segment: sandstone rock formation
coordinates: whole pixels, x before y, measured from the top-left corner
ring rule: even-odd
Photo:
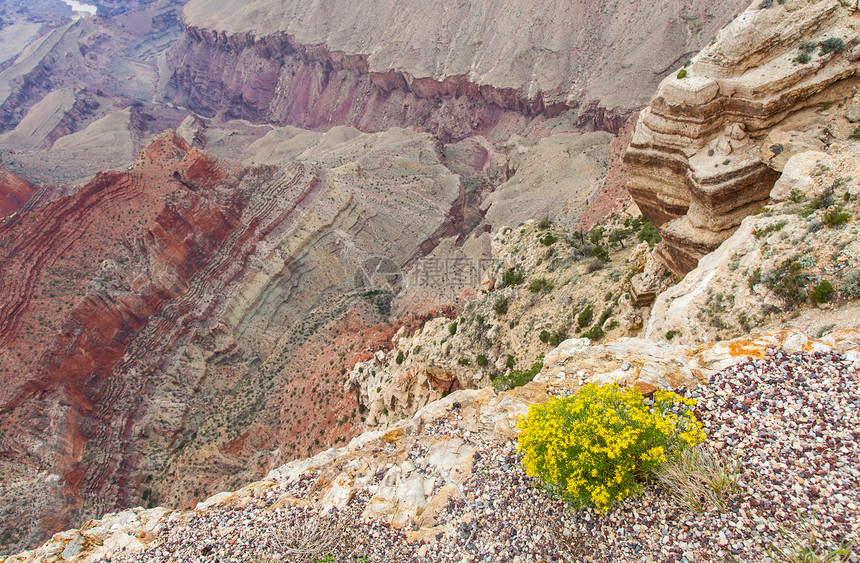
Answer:
[[[860,244],[857,218],[860,213],[860,143],[833,143],[828,154],[812,151],[795,155],[787,163],[774,191],[783,202],[766,206],[761,213],[744,219],[737,231],[714,251],[701,259],[697,268],[688,273],[682,281],[658,296],[644,334],[649,339],[698,343],[739,336],[755,330],[789,327],[817,334],[840,328],[860,328]],[[784,182],[794,190],[790,198]]]
[[[777,153],[791,150],[787,143],[763,146],[778,127],[789,137],[792,131],[804,132],[817,143],[829,144],[837,133],[827,112],[831,105],[845,101],[858,84],[858,63],[848,54],[857,37],[856,26],[860,19],[856,4],[826,0],[754,4],[717,34],[715,41],[692,59],[692,63],[663,80],[649,107],[642,112],[625,158],[630,174],[628,189],[645,216],[660,227],[664,242],[659,248],[661,259],[678,274],[692,270],[700,258],[712,251],[732,233],[746,216],[767,202],[781,163],[767,155],[772,147]]]
[[[416,127],[450,141],[497,129],[496,138],[507,138],[512,132],[525,132],[528,125],[573,109],[579,114],[573,123],[616,132],[631,111],[644,104],[661,76],[702,46],[707,39],[742,4],[738,2],[665,6],[641,2],[565,5],[548,2],[500,3],[494,0],[448,5],[419,2],[275,2],[268,0],[213,2],[193,0],[184,9],[185,34],[171,54],[172,86],[177,98],[195,111],[209,115],[220,112],[253,120],[320,128],[346,123],[367,131],[396,126]]]

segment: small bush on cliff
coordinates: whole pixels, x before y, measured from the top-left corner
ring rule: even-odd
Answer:
[[[512,370],[505,375],[494,379],[494,386],[499,390],[509,390],[526,384],[532,381],[536,375],[540,372],[543,367],[543,362],[544,354],[538,356],[536,362],[529,368],[525,370]]]
[[[822,220],[827,226],[832,228],[847,223],[850,218],[850,213],[846,212],[841,205],[837,205],[826,210],[822,216]]]
[[[506,315],[508,311],[508,300],[505,296],[501,296],[497,298],[493,305],[493,309],[497,315],[502,316]]]
[[[545,246],[550,246],[559,240],[553,234],[549,233],[544,236],[544,237],[540,238],[540,242]]]
[[[484,355],[482,354],[478,354],[476,358],[476,364],[480,367],[486,367],[489,363],[488,358]]]
[[[763,275],[761,279],[769,289],[786,302],[787,308],[791,308],[795,305],[805,301],[807,296],[806,292],[806,288],[809,282],[809,275],[798,260],[792,258],[785,261],[776,268]]]
[[[505,272],[502,277],[502,283],[504,287],[512,286],[521,284],[524,280],[524,275],[521,269],[515,268],[516,269],[511,269]]]
[[[638,237],[640,241],[647,242],[652,247],[661,241],[661,237],[658,229],[651,223],[646,221],[639,232]]]
[[[810,54],[803,52],[799,54],[798,55],[793,61],[794,62],[798,64],[806,64],[810,62],[811,58]]]
[[[681,69],[677,74],[677,78],[680,79],[682,79],[686,77],[687,75],[687,70],[685,69]]]
[[[601,326],[596,325],[583,335],[593,341],[597,341],[604,337],[604,332]]]
[[[549,488],[557,491],[576,506],[593,504],[601,511],[606,511],[613,502],[624,499],[640,490],[642,480],[665,462],[676,459],[684,448],[700,443],[704,438],[700,424],[693,413],[696,401],[660,389],[649,400],[633,389],[621,389],[618,385],[602,386],[588,384],[572,397],[551,399],[546,403],[530,405],[527,416],[520,419],[518,426],[520,432],[518,449],[523,455],[523,464],[527,473],[542,480]]]
[[[593,310],[590,304],[581,311],[577,317],[577,323],[579,328],[581,329],[590,324],[593,319]]]
[[[454,335],[456,334],[458,327],[458,323],[455,321],[449,325],[449,334],[453,336]]]
[[[529,291],[533,293],[537,293],[543,291],[550,291],[554,288],[553,284],[544,278],[536,278],[530,283],[529,287]]]
[[[605,263],[610,261],[610,256],[608,250],[605,246],[600,245],[593,247],[590,254],[594,257],[600,261]]]
[[[405,358],[404,354],[402,350],[399,350],[397,355],[395,361],[398,365],[402,364]]]
[[[835,38],[829,38],[823,41],[819,44],[820,48],[819,55],[822,56],[831,52],[839,53],[844,52],[847,48],[845,43],[843,39],[833,37]]]
[[[823,280],[812,290],[811,297],[814,302],[821,304],[829,301],[834,291],[832,284],[827,280]]]

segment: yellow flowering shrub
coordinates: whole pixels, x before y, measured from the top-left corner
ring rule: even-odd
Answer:
[[[693,413],[696,401],[665,390],[658,390],[648,400],[633,388],[622,389],[616,384],[605,386],[590,384],[583,387],[576,395],[566,398],[553,398],[545,403],[530,405],[527,416],[521,417],[517,427],[520,431],[518,449],[523,455],[523,465],[529,475],[539,478],[576,505],[593,504],[601,511],[606,511],[611,503],[637,493],[645,476],[667,461],[676,457],[683,448],[697,444],[704,439],[702,426]]]

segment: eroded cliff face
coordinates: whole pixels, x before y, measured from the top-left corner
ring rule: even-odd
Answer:
[[[857,25],[860,21],[856,3],[799,0],[769,5],[755,3],[720,32],[714,42],[693,59],[680,75],[676,70],[662,82],[649,107],[641,113],[625,160],[630,172],[629,191],[644,214],[660,228],[664,241],[659,250],[662,260],[677,273],[684,273],[731,235],[745,217],[765,203],[787,157],[799,150],[823,147],[852,133],[842,116],[828,113],[829,106],[847,101],[858,84]]]
[[[447,140],[498,130],[500,138],[538,125],[542,120],[576,109],[575,124],[617,131],[632,110],[644,104],[661,76],[698,49],[741,4],[736,1],[715,5],[663,6],[633,2],[559,4],[555,2],[500,2],[493,0],[444,6],[425,2],[344,2],[324,3],[253,1],[212,3],[191,1],[184,9],[186,32],[171,54],[173,95],[194,110],[317,128],[346,123],[367,130],[379,130],[393,126],[409,126],[436,134]]]

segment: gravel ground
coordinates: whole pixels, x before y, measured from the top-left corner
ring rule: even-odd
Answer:
[[[689,394],[699,399],[698,413],[705,426],[709,448],[741,461],[740,491],[729,497],[724,513],[712,507],[696,514],[683,507],[656,484],[648,484],[642,494],[619,503],[605,516],[589,509],[574,512],[544,490],[522,471],[514,442],[488,442],[483,435],[468,434],[448,420],[434,422],[424,430],[440,436],[458,436],[478,446],[473,471],[443,512],[452,526],[423,542],[406,540],[415,530],[397,530],[377,521],[362,521],[360,516],[371,495],[359,493],[345,509],[320,519],[307,507],[276,503],[283,494],[306,498],[317,476],[311,472],[296,482],[262,493],[247,506],[224,506],[163,527],[157,540],[144,551],[111,562],[352,561],[428,562],[433,561],[662,561],[769,561],[772,545],[786,546],[788,534],[801,538],[814,529],[819,549],[829,549],[860,538],[860,370],[836,354],[788,354],[772,349],[766,359],[746,361],[722,372]],[[330,558],[287,551],[305,541],[319,544],[319,538],[330,538]],[[417,449],[409,454],[421,469],[424,451]],[[856,545],[848,561],[860,561]]]

